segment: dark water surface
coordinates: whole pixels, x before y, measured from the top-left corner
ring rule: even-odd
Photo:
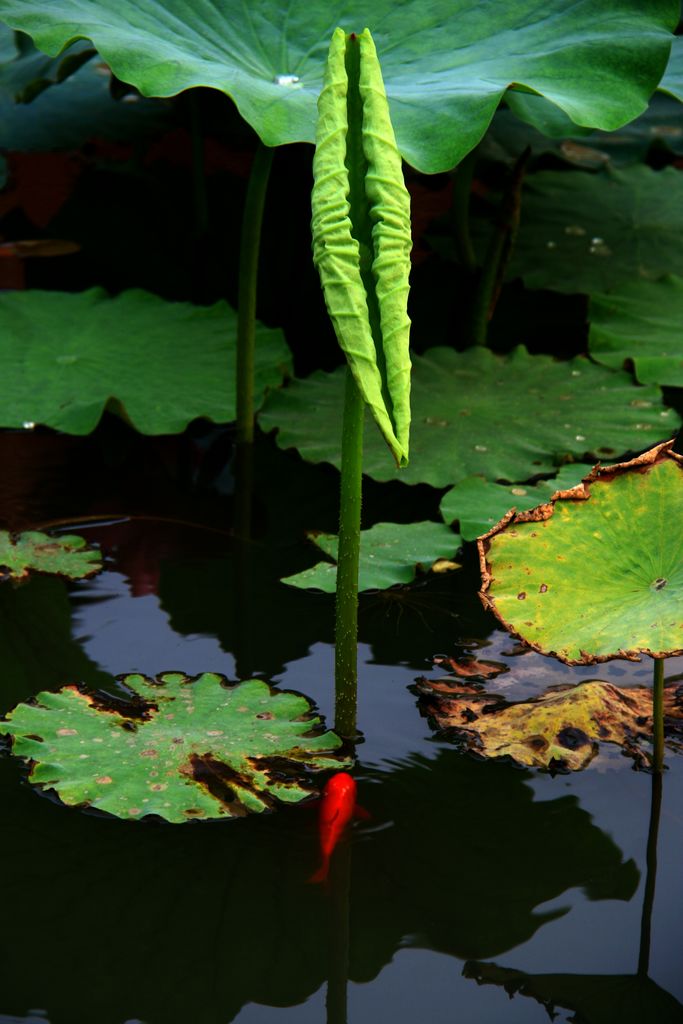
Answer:
[[[612,662],[597,668],[572,669],[533,653],[521,654],[478,605],[476,572],[468,566],[411,592],[364,598],[361,617],[358,797],[372,817],[356,825],[349,843],[338,852],[329,888],[306,883],[317,864],[317,807],[312,804],[249,820],[180,826],[125,822],[68,808],[31,790],[13,758],[1,758],[3,920],[0,1022],[68,1024],[290,1024],[394,1022],[535,1024],[549,1019],[584,1022],[683,1021],[681,955],[683,892],[683,759],[669,754],[663,787],[648,977],[637,974],[653,780],[617,751],[606,748],[586,772],[553,777],[500,763],[478,762],[435,735],[411,688],[417,676],[438,677],[431,656],[478,650],[510,667],[492,686],[515,698],[539,693],[551,684],[595,677],[623,685],[650,683],[651,663]],[[301,535],[302,526],[333,529],[328,470],[311,471],[265,446],[256,504],[260,524],[248,565],[237,564],[229,532],[229,480],[224,476],[202,490],[194,466],[183,478],[176,453],[155,454],[136,491],[122,488],[126,459],[114,459],[84,487],[73,467],[86,442],[55,444],[37,436],[21,450],[23,470],[6,447],[5,522],[14,527],[101,514],[102,522],[78,527],[107,552],[107,570],[95,579],[68,587],[60,580],[38,577],[19,589],[0,588],[0,627],[4,657],[2,711],[45,688],[77,680],[116,691],[115,674],[218,671],[233,679],[255,674],[312,697],[330,722],[333,716],[332,602],[326,596],[293,591],[276,580],[314,561]],[[283,473],[290,487],[305,485],[307,497],[294,511],[286,504]],[[668,677],[683,671],[683,658],[666,663]],[[412,517],[407,498],[391,518]],[[372,517],[375,498],[370,486],[366,514]]]

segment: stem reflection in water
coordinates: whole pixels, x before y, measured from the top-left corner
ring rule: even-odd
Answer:
[[[351,869],[352,849],[348,839],[339,845],[331,862],[328,886],[329,935],[328,942],[328,953],[329,959],[326,1004],[326,1024],[347,1024],[347,996],[349,965]]]

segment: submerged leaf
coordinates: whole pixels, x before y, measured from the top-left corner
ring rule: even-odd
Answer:
[[[32,531],[14,536],[6,531],[0,531],[0,579],[24,580],[33,572],[57,575],[73,580],[86,578],[99,572],[102,568],[100,552],[89,546],[84,538],[76,535],[66,535],[50,536],[40,532]]]
[[[631,280],[610,292],[590,296],[589,317],[590,322],[589,347],[592,357],[598,362],[614,368],[620,368],[632,364],[637,378],[641,383],[683,387],[683,350],[681,344],[681,334],[683,323],[683,278],[668,275],[657,281]]]
[[[410,374],[408,301],[411,239],[410,198],[405,186],[374,43],[368,31],[349,37],[337,28],[330,47],[323,88],[318,101],[319,115],[313,166],[312,219],[313,253],[321,278],[329,315],[358,387],[399,466],[407,463],[410,420]]]
[[[306,773],[349,766],[349,759],[331,756],[342,744],[333,732],[326,732],[306,696],[274,689],[258,679],[228,686],[221,675],[207,672],[193,678],[169,671],[152,680],[138,673],[121,678],[131,693],[131,703],[107,702],[70,685],[56,692],[41,691],[33,704],[19,704],[0,725],[0,730],[13,736],[12,753],[31,762],[30,781],[46,789],[54,789],[65,804],[90,806],[130,820],[154,814],[174,823],[195,819],[238,817],[302,800],[312,792],[305,780]]]
[[[414,581],[418,569],[427,570],[436,563],[438,572],[442,560],[452,559],[461,543],[460,536],[443,524],[428,522],[405,523],[380,523],[360,533],[359,590],[383,589],[399,584],[406,584]],[[291,577],[284,578],[283,582],[297,587],[317,589],[332,593],[336,588],[337,565],[329,562],[322,562]],[[328,534],[311,534],[311,540],[335,562],[338,556],[339,537]],[[456,563],[449,562],[450,568],[457,568]]]
[[[619,657],[638,660],[640,652],[660,657],[683,653],[683,535],[679,527],[683,514],[683,459],[672,450],[672,442],[665,442],[628,463],[604,468],[597,466],[575,490],[535,509],[507,517],[478,542],[483,583],[480,597],[510,631],[539,652],[552,654],[568,664],[587,664]]]
[[[8,292],[0,295],[0,359],[3,363],[5,392],[0,415],[0,426],[19,427],[30,421],[74,434],[86,434],[95,428],[106,406],[113,404],[140,432],[154,434],[181,432],[198,416],[222,423],[235,419],[234,370],[236,355],[237,314],[224,301],[210,307],[167,301],[142,290],[129,290],[111,299],[103,289],[95,288],[78,294],[42,291]],[[281,332],[257,325],[255,396],[257,408],[269,388],[278,386],[289,369],[290,354]]]
[[[624,753],[641,762],[645,758],[640,743],[648,744],[652,734],[652,690],[648,688],[621,689],[609,683],[588,681],[574,686],[553,688],[538,698],[509,704],[496,694],[463,692],[450,694],[442,689],[431,694],[431,701],[425,708],[439,729],[455,729],[468,748],[487,758],[510,757],[519,764],[547,769],[580,770],[586,767],[597,753],[601,742],[620,745]],[[683,733],[683,690],[670,686],[664,692],[665,723],[670,731],[674,729],[678,738],[674,746],[681,747],[680,738]]]
[[[478,345],[463,352],[439,346],[413,358],[411,445],[412,463],[398,472],[386,458],[386,446],[377,430],[366,431],[362,470],[375,480],[399,479],[409,485],[422,482],[445,488],[477,473],[489,480],[526,481],[535,475],[555,472],[559,463],[586,457],[614,459],[629,450],[640,450],[648,437],[658,440],[673,433],[677,425],[677,413],[661,406],[661,392],[653,387],[634,388],[630,375],[600,367],[583,358],[560,362],[546,355],[531,355],[522,345],[503,358]],[[344,401],[345,367],[331,374],[318,372],[270,395],[258,419],[264,430],[278,428],[277,443],[283,448],[295,447],[306,460],[340,465],[339,433]],[[503,438],[500,423],[506,424]]]

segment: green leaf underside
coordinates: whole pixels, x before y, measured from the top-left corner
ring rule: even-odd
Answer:
[[[552,687],[538,697],[509,704],[498,695],[463,691],[453,697],[436,693],[429,701],[425,711],[440,730],[454,730],[467,748],[486,758],[510,757],[519,764],[543,769],[577,771],[586,768],[598,753],[601,743],[615,744],[638,762],[646,763],[645,749],[651,743],[652,725],[652,689],[642,687],[623,689],[594,679],[571,686]],[[676,687],[669,687],[665,692],[665,716],[668,727],[680,735],[683,711],[677,698]],[[680,748],[680,742],[675,740],[672,744],[675,750]]]
[[[410,420],[410,374],[408,300],[411,244],[410,199],[403,180],[400,155],[397,151],[375,47],[368,31],[349,41],[341,29],[335,30],[330,48],[323,89],[318,102],[319,115],[313,168],[312,217],[313,254],[321,279],[329,315],[362,397],[370,409],[398,465],[407,464]]]
[[[597,366],[582,358],[560,363],[548,356],[532,355],[521,345],[508,357],[498,357],[480,346],[460,353],[445,347],[432,348],[422,356],[413,356],[411,446],[411,464],[398,472],[386,458],[386,447],[378,431],[366,430],[363,467],[366,474],[376,480],[399,479],[407,484],[426,483],[445,488],[478,473],[490,480],[525,481],[536,475],[554,472],[560,462],[590,454],[593,460],[610,459],[672,435],[679,423],[675,411],[661,407],[661,394],[655,387],[634,387],[629,375]],[[339,464],[339,426],[342,417],[345,368],[330,374],[318,372],[270,395],[259,418],[263,430],[278,428],[277,443],[283,448],[296,448],[307,461]],[[506,424],[502,437],[500,423]]]
[[[415,579],[418,568],[426,570],[439,559],[453,559],[462,541],[450,528],[441,524],[426,521],[406,524],[380,523],[361,533],[359,577],[359,590],[385,589],[398,584],[408,584]],[[284,583],[303,588],[316,589],[331,593],[336,591],[337,566],[329,562],[321,562],[309,569],[284,579]],[[339,541],[337,535],[315,534],[310,537],[324,553],[336,561]]]
[[[171,112],[163,102],[137,97],[135,101],[127,102],[114,100],[110,93],[108,73],[103,70],[102,62],[95,58],[62,83],[47,89],[28,104],[16,104],[0,79],[0,149],[15,151],[35,151],[76,148],[92,137],[126,141],[162,130]]]
[[[74,535],[49,536],[40,532],[31,531],[15,536],[5,531],[0,531],[0,576],[15,580],[25,579],[32,572],[63,576],[72,580],[85,578],[93,575],[102,569],[101,556],[99,551],[89,547],[82,537]]]
[[[110,400],[118,403],[133,426],[144,434],[180,433],[193,420],[201,416],[222,424],[235,419],[236,314],[224,301],[208,308],[166,301],[142,290],[129,290],[112,299],[100,288],[76,294],[37,291],[0,294],[0,355],[4,368],[4,393],[0,426],[19,427],[30,421],[76,435],[92,432]],[[258,408],[268,388],[278,387],[289,367],[290,354],[281,332],[257,325],[255,396]]]
[[[631,123],[612,133],[595,131],[580,135],[576,127],[562,133],[561,137],[549,137],[527,123],[520,121],[510,109],[500,108],[496,113],[479,151],[483,159],[513,164],[528,145],[533,157],[551,153],[569,165],[591,170],[598,170],[608,167],[626,167],[645,162],[651,149],[664,150],[677,155],[683,153],[683,111],[678,101],[662,93],[657,93],[652,99],[645,113]],[[525,96],[526,100],[540,98]]]
[[[1,729],[13,737],[12,753],[31,762],[30,782],[56,792],[67,805],[88,805],[127,820],[154,814],[174,823],[195,819],[239,817],[305,799],[312,791],[305,778],[308,772],[347,767],[350,761],[332,756],[342,742],[333,732],[323,732],[320,718],[312,714],[311,701],[296,693],[274,691],[264,682],[253,680],[227,687],[219,674],[205,673],[194,678],[169,671],[154,680],[135,673],[121,678],[135,698],[143,698],[146,716],[140,718],[140,705],[130,708],[101,704],[75,687],[37,694],[35,704],[19,704],[8,716]]]
[[[683,38],[677,36],[673,39],[670,56],[665,73],[659,85],[660,90],[671,95],[683,103]]]
[[[679,528],[683,511],[683,469],[669,456],[651,466],[602,475],[588,485],[590,496],[586,501],[557,500],[551,517],[541,522],[513,522],[491,538],[486,558],[492,580],[485,598],[508,628],[535,648],[569,663],[585,663],[641,653],[664,655],[683,651],[683,536]]]
[[[664,71],[679,10],[676,0],[621,0],[617,16],[609,0],[586,0],[578,5],[561,0],[548,0],[540,14],[536,0],[523,0],[498,8],[493,22],[488,7],[463,0],[436,0],[428,5],[409,0],[380,0],[369,6],[360,0],[317,7],[302,0],[264,0],[256,7],[242,0],[212,0],[199,6],[189,0],[95,0],[84,6],[79,0],[0,0],[0,18],[31,35],[39,48],[55,56],[72,39],[88,36],[118,77],[137,86],[144,95],[169,96],[194,86],[208,86],[228,93],[267,146],[314,139],[316,108],[332,26],[341,25],[348,33],[369,28],[377,43],[400,152],[409,163],[429,173],[450,169],[479,141],[509,83],[519,83],[551,100],[579,124],[613,130],[641,113]]]
[[[19,103],[28,104],[42,91],[66,78],[94,55],[93,47],[85,40],[76,42],[57,58],[52,58],[37,50],[25,35],[18,36],[4,25],[0,25],[1,44],[4,52],[0,52],[0,90],[5,91]]]
[[[642,383],[683,387],[683,279],[670,275],[658,281],[634,281],[625,283],[614,292],[591,296],[589,308],[589,348],[593,359],[605,365],[619,369],[629,361],[633,365],[636,377]]]
[[[447,492],[441,501],[440,510],[446,523],[457,522],[463,540],[471,541],[487,532],[513,508],[523,512],[549,500],[556,491],[565,490],[580,482],[588,467],[574,463],[562,466],[556,477],[533,484],[502,485],[490,482],[479,476],[468,477]]]
[[[542,171],[527,176],[523,192],[521,223],[516,245],[508,270],[508,278],[522,277],[528,288],[548,288],[568,293],[608,291],[634,279],[655,279],[666,273],[683,274],[683,247],[679,244],[683,226],[683,174],[670,166],[657,172],[646,166],[636,166],[625,170],[596,174],[570,174],[560,171]]]

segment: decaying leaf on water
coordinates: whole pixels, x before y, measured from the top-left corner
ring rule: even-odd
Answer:
[[[10,579],[16,582],[26,579],[32,572],[62,576],[72,580],[86,578],[99,572],[102,568],[100,552],[89,546],[83,538],[75,535],[50,536],[33,530],[16,536],[4,531],[0,531],[0,579]]]
[[[480,660],[473,658],[456,658],[448,656],[434,656],[433,661],[436,666],[447,668],[456,678],[465,678],[488,679],[509,671],[508,666],[500,662]]]
[[[309,773],[349,767],[349,757],[334,755],[343,742],[324,727],[308,698],[297,693],[275,690],[260,679],[230,685],[217,673],[205,673],[193,678],[178,672],[167,672],[152,679],[136,673],[119,678],[131,697],[127,702],[84,692],[74,686],[39,693],[31,704],[21,702],[0,725],[0,731],[12,735],[12,753],[31,762],[29,781],[45,789],[53,789],[66,805],[92,807],[131,821],[152,814],[174,823],[200,819],[240,817],[300,801],[314,792],[307,779]]]
[[[588,681],[572,686],[552,687],[540,697],[510,704],[502,697],[468,685],[439,692],[429,691],[419,683],[418,690],[423,694],[422,707],[440,730],[455,730],[467,749],[487,758],[509,757],[520,764],[552,770],[580,770],[586,767],[598,752],[600,742],[620,745],[625,754],[642,764],[647,760],[642,744],[648,745],[652,732],[652,690],[644,687],[623,689],[601,681]],[[683,743],[683,686],[669,686],[664,691],[665,728],[669,745],[680,749]]]

